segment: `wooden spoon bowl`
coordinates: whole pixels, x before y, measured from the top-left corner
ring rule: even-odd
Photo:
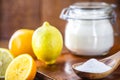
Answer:
[[[120,64],[120,51],[115,54],[109,57],[99,60],[100,61],[106,64],[107,65],[112,67],[113,68],[105,72],[101,73],[95,73],[85,72],[77,70],[76,71],[76,67],[81,65],[85,62],[77,63],[73,64],[72,67],[73,71],[80,77],[82,78],[95,79],[99,79],[104,78],[111,74],[112,72],[116,70],[116,69]],[[101,65],[101,67],[102,67],[102,66]]]

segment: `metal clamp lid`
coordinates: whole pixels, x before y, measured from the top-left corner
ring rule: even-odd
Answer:
[[[60,15],[60,18],[65,20],[70,19],[75,19],[84,20],[99,19],[107,19],[112,17],[112,15],[110,15],[113,11],[113,9],[117,6],[113,4],[110,4],[112,5],[102,2],[85,2],[81,3],[76,3],[72,5],[67,8],[64,8],[62,11]]]

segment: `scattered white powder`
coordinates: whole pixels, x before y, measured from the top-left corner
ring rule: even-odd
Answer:
[[[85,72],[98,73],[106,72],[107,71],[111,69],[111,67],[95,59],[91,59],[87,61],[81,65],[74,68],[77,70]]]

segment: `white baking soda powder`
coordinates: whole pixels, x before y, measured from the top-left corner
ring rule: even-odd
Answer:
[[[74,68],[77,70],[85,72],[96,73],[100,73],[105,72],[111,69],[111,67],[95,59],[91,59],[87,61],[81,65],[80,65]]]

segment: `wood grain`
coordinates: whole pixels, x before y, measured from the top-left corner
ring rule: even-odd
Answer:
[[[5,39],[9,39],[12,34],[18,29],[23,28],[35,29],[36,28],[40,25],[41,15],[40,11],[41,12],[40,8],[41,4],[40,6],[41,3],[40,2],[42,1],[38,0],[33,0],[35,1],[31,0],[1,0],[0,6],[1,10],[1,16],[0,14],[1,18],[0,23],[1,23],[0,28],[1,32],[0,30],[1,35],[0,38]]]
[[[50,23],[51,24],[58,28],[62,33],[64,37],[65,26],[67,22],[59,18],[61,12],[63,8],[67,7],[72,4],[76,2],[91,1],[89,2],[95,1],[99,2],[103,2],[103,0],[0,0],[0,39],[9,39],[14,32],[18,29],[23,28],[35,29],[39,26],[41,26],[44,21],[49,21]],[[120,24],[120,1],[118,0],[104,0],[104,2],[111,3],[113,3],[117,5],[118,6],[116,10],[118,16],[117,19],[118,27]],[[120,27],[119,28],[120,30]]]

